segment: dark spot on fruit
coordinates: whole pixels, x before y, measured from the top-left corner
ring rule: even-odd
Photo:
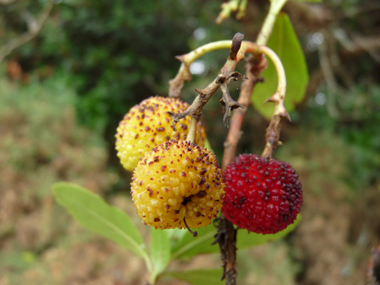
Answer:
[[[199,184],[200,185],[204,184],[206,180],[206,179],[203,175]]]
[[[166,165],[162,165],[164,166],[161,166],[161,171],[164,172],[166,170],[167,166]]]
[[[145,131],[149,131],[150,129],[149,125],[148,127],[147,125],[145,128]]]
[[[206,168],[202,168],[202,171],[201,169],[200,175],[204,175],[207,171],[207,169]]]
[[[206,196],[207,195],[206,191],[200,191],[197,195],[197,197],[202,198]]]
[[[155,217],[154,222],[159,222],[160,220],[160,218],[156,218]]]
[[[154,162],[159,162],[159,156],[154,156],[153,159]]]
[[[240,205],[244,204],[245,200],[246,202],[246,197],[243,197],[239,198],[239,203]]]
[[[139,136],[137,133],[135,136],[135,138],[136,140]]]

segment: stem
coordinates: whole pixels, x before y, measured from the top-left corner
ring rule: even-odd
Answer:
[[[169,96],[174,97],[178,97],[181,91],[184,81],[189,81],[189,74],[191,81],[191,77],[189,69],[190,64],[203,55],[211,51],[218,49],[230,49],[232,45],[232,40],[226,40],[224,41],[219,41],[210,43],[200,47],[187,54],[177,57],[179,59],[183,62],[178,73],[175,78],[170,81],[170,85]],[[247,41],[243,41],[239,50],[236,56],[236,60],[233,65],[235,65],[241,60],[243,59],[246,53],[251,53],[256,56],[263,53],[264,54],[271,59],[275,66],[277,72],[278,80],[278,84],[276,93],[279,93],[280,96],[285,96],[286,86],[286,81],[285,72],[280,59],[271,49],[265,46],[258,45],[252,42]],[[235,66],[231,67],[234,69]]]
[[[224,150],[222,164],[222,171],[224,171],[227,165],[234,159],[237,146],[239,140],[242,132],[240,130],[246,113],[250,102],[251,95],[256,84],[257,83],[262,81],[260,74],[261,70],[265,69],[267,63],[266,62],[265,58],[262,56],[254,60],[252,59],[246,63],[245,74],[249,79],[242,82],[241,89],[238,100],[237,102],[243,106],[243,108],[240,108],[234,111],[230,122],[231,126],[228,133],[226,140],[224,144]]]
[[[260,74],[266,67],[266,62],[264,58],[257,55],[247,62],[246,67],[246,74],[249,80],[243,82],[239,96],[238,103],[244,106],[233,113],[231,124],[225,144],[222,166],[223,171],[226,167],[234,158],[238,141],[240,139],[242,123],[248,106],[250,102],[251,95],[257,82],[262,81]],[[222,213],[218,230],[217,236],[226,237],[233,237],[224,246],[219,242],[223,263],[224,261],[224,273],[231,272],[231,276],[227,277],[226,284],[236,284],[236,277],[237,273],[235,268],[236,254],[236,239],[237,231],[231,222],[226,219]],[[265,45],[272,31],[277,15],[287,0],[273,0],[268,14],[256,42],[261,46]],[[278,97],[272,99],[284,99],[286,90],[286,79],[284,70],[281,62],[277,56],[267,47],[266,55],[271,58],[275,65],[278,77],[278,85],[276,94],[283,94]],[[276,113],[280,112],[279,104],[275,105],[275,109],[273,117],[280,117]],[[225,255],[225,251],[228,251],[227,260],[224,259]],[[277,130],[279,134],[279,129],[275,129]],[[268,135],[266,137],[268,142]],[[283,100],[281,105],[283,106]],[[267,150],[267,146],[264,151]]]
[[[150,257],[146,253],[145,250],[143,255],[144,256],[142,256],[146,264],[148,272],[151,273],[153,272],[153,267]],[[154,284],[154,279],[153,282],[150,283]],[[152,279],[152,276],[151,277]]]
[[[196,137],[196,131],[197,123],[197,119],[193,117],[191,117],[191,120],[188,135],[186,140],[192,143],[195,143]]]
[[[278,14],[284,5],[287,1],[288,0],[272,0],[271,2],[269,11],[267,16],[257,38],[256,43],[260,45],[266,45],[267,42],[272,32],[274,24],[276,20]]]

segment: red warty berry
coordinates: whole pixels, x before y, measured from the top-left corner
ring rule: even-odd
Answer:
[[[224,216],[234,224],[243,229],[257,233],[268,234],[273,234],[285,229],[288,225],[293,223],[300,210],[302,203],[302,185],[295,171],[288,163],[272,159],[267,159],[250,154],[244,154],[239,156],[228,165],[224,173],[225,185],[225,197],[222,209]]]

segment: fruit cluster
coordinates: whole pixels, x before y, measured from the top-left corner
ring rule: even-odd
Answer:
[[[134,170],[131,186],[132,198],[138,214],[144,223],[160,229],[180,228],[196,228],[209,225],[221,209],[225,217],[240,228],[257,233],[272,234],[284,229],[296,219],[302,204],[302,188],[301,183],[295,171],[288,163],[247,154],[241,155],[228,165],[223,175],[214,154],[203,146],[206,137],[202,124],[197,125],[196,143],[185,141],[190,124],[190,118],[183,118],[177,125],[178,131],[174,131],[169,111],[176,113],[183,112],[189,105],[173,98],[151,97],[131,109],[120,123],[116,135],[116,148],[122,164],[127,170]]]

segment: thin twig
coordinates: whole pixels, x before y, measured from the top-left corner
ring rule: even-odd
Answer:
[[[0,64],[4,59],[4,58],[10,54],[13,50],[23,45],[37,36],[41,29],[45,23],[54,5],[54,2],[49,2],[40,14],[38,19],[34,19],[30,13],[25,14],[28,28],[28,31],[22,34],[16,38],[12,40],[0,48]]]
[[[181,119],[189,115],[190,115],[198,121],[201,116],[203,108],[215,92],[221,87],[223,91],[223,97],[221,101],[222,104],[225,108],[225,119],[227,120],[232,109],[242,107],[230,97],[226,87],[231,81],[235,81],[247,78],[243,75],[235,71],[235,67],[237,63],[242,57],[239,50],[242,44],[243,34],[237,33],[234,37],[230,46],[230,55],[225,64],[214,81],[209,84],[205,89],[195,89],[199,94],[195,99],[190,107],[184,112],[177,114],[172,112],[168,112],[171,116],[173,120],[173,126],[174,130],[177,122]],[[195,53],[193,52],[183,56],[183,63],[188,65],[188,61],[195,60],[192,58]],[[180,89],[175,91],[176,95],[180,93]],[[255,44],[254,49],[256,50],[257,46]],[[176,86],[181,86],[181,84],[176,84]],[[182,76],[180,75],[175,78],[179,78]],[[182,68],[181,66],[180,73]]]
[[[234,159],[238,142],[240,138],[241,134],[241,128],[245,114],[247,110],[250,103],[250,99],[255,85],[259,82],[262,82],[262,78],[260,74],[267,66],[267,62],[265,57],[261,55],[249,59],[246,64],[245,72],[248,79],[242,82],[241,89],[239,96],[238,103],[245,107],[239,109],[234,112],[231,121],[231,126],[228,133],[226,140],[224,144],[224,149],[222,165],[222,171],[224,171],[227,165]]]

